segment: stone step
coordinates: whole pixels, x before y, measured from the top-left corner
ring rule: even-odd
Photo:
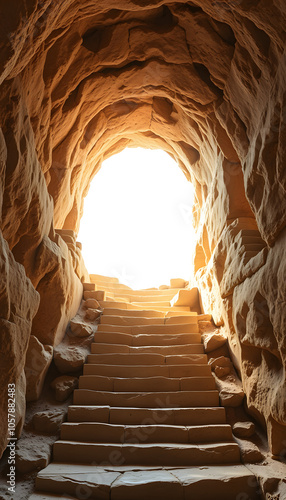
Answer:
[[[111,307],[104,307],[102,316],[121,316],[127,317],[131,316],[133,317],[158,318],[164,318],[166,313],[153,310],[137,309],[126,309]]]
[[[101,343],[93,343],[91,346],[91,353],[94,354],[121,353],[154,353],[166,355],[167,354],[204,354],[204,348],[202,344],[171,345],[152,346],[148,345],[144,346],[132,346],[119,344]]]
[[[139,408],[133,407],[123,408],[119,408],[107,406],[92,406],[70,405],[68,409],[68,422],[98,422],[129,425],[139,425],[156,424],[194,426],[212,424],[226,424],[225,407],[219,407],[165,408]]]
[[[213,376],[205,377],[172,378],[162,377],[134,378],[130,379],[130,378],[106,377],[93,375],[84,375],[79,378],[79,389],[88,389],[97,391],[132,392],[155,392],[196,391],[215,390],[216,388],[215,380]]]
[[[116,407],[139,407],[143,408],[154,407],[190,407],[219,406],[219,395],[217,390],[205,391],[182,391],[170,392],[163,394],[160,392],[145,392],[141,393],[135,392],[111,392],[97,391],[85,389],[75,389],[73,397],[73,404],[78,405],[108,405]]]
[[[130,294],[128,293],[117,293],[111,292],[107,292],[107,295],[111,293],[115,300],[123,298],[124,299],[131,303],[148,303],[167,302],[167,306],[173,298],[176,293],[171,292],[165,293],[164,291],[160,291],[156,292],[154,291],[150,293],[146,292],[144,293],[142,292]]]
[[[197,312],[191,312],[189,309],[188,311],[176,310],[178,308],[172,308],[172,310],[167,312],[162,312],[154,310],[136,309],[124,309],[120,308],[120,309],[112,307],[104,307],[102,316],[108,315],[109,316],[121,316],[127,317],[125,316],[153,318],[158,317],[162,318],[173,317],[177,316],[182,317],[198,316]],[[209,315],[209,316],[211,320],[211,316]]]
[[[122,326],[159,325],[172,325],[185,324],[183,325],[192,324],[198,324],[198,316],[192,316],[186,317],[182,316],[172,317],[158,317],[152,318],[144,317],[128,316],[102,315],[100,321],[101,324],[118,325]]]
[[[188,444],[175,444],[171,443],[165,444],[129,444],[89,443],[70,441],[64,441],[58,440],[53,447],[53,456],[55,461],[61,462],[90,463],[94,462],[99,463],[103,462],[112,465],[114,462],[112,457],[116,456],[126,465],[145,465],[176,466],[180,463],[180,466],[197,465],[239,463],[240,459],[240,453],[239,446],[235,443],[217,443],[196,445]]]
[[[104,301],[99,301],[100,306],[104,309],[105,308],[113,308],[129,310],[142,310],[143,307],[151,310],[165,313],[170,312],[177,312],[190,311],[190,307],[186,306],[170,307],[170,304],[164,306],[159,303],[131,303],[115,301],[106,300]]]
[[[158,289],[151,289],[127,290],[119,289],[119,287],[102,287],[112,293],[121,297],[130,297],[132,301],[134,298],[137,299],[137,297],[141,298],[156,297],[154,298],[161,297],[169,297],[173,298],[173,296],[177,294],[180,289],[177,288],[160,290]]]
[[[197,376],[199,377],[204,376],[211,376],[211,366],[207,364],[198,365],[200,364],[186,365],[158,365],[154,366],[150,365],[131,365],[127,366],[121,365],[109,365],[85,364],[83,368],[83,375],[94,375],[114,377],[125,378],[131,378],[135,377],[139,378],[163,376],[173,378],[183,378]]]
[[[120,443],[124,444],[157,443],[182,443],[186,444],[203,443],[217,443],[222,441],[231,442],[233,441],[232,431],[231,426],[227,424],[211,425],[187,426],[154,425],[126,425],[84,422],[86,423],[63,423],[61,427],[61,440],[102,443]]]
[[[161,301],[154,300],[154,297],[152,301],[140,301],[139,302],[138,297],[136,301],[132,301],[132,305],[139,308],[142,308],[142,306],[147,307],[151,309],[165,310],[167,310],[170,308],[171,308],[169,300]]]
[[[125,365],[151,365],[172,364],[170,365],[179,364],[203,364],[208,362],[207,354],[191,354],[165,355],[154,353],[108,353],[106,354],[89,354],[87,357],[87,363],[98,364]]]
[[[206,465],[202,467],[196,467],[164,469],[140,466],[134,470],[127,466],[99,466],[83,464],[52,463],[37,475],[36,486],[41,493],[32,495],[29,500],[75,499],[76,498],[106,500],[206,500],[256,500],[260,498],[258,484],[254,474],[242,465],[229,465],[225,463],[223,467],[215,465]]]
[[[165,335],[166,334],[144,334],[138,335],[116,332],[117,333],[99,332],[95,332],[94,337],[94,343],[104,343],[117,344],[131,346],[157,346],[176,345],[197,344],[201,344],[201,333],[181,334],[177,334],[173,335],[169,334]]]
[[[99,324],[96,332],[106,332],[110,333],[114,332],[118,333],[120,332],[124,333],[137,334],[170,334],[193,333],[198,333],[198,328],[197,324],[178,324],[154,325],[139,325],[127,326],[103,324]]]

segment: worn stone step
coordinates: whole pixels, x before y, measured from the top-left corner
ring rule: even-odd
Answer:
[[[111,392],[97,391],[85,389],[75,389],[73,396],[73,404],[77,405],[108,405],[116,407],[139,407],[143,408],[154,407],[192,407],[196,406],[200,407],[209,406],[219,406],[219,396],[217,390],[203,391],[185,391],[169,392],[165,394],[160,392],[145,392],[141,393],[135,392]]]
[[[112,292],[121,296],[126,296],[137,299],[137,297],[141,298],[141,297],[145,298],[152,297],[173,297],[180,289],[176,288],[172,289],[166,289],[162,290],[156,289],[145,289],[122,291],[118,289],[117,290],[116,287],[112,290],[110,289]]]
[[[184,426],[158,425],[154,423],[153,425],[126,425],[98,423],[93,422],[73,423],[68,422],[61,425],[61,440],[102,443],[120,443],[124,444],[157,443],[183,443],[187,444],[204,443],[232,442],[233,439],[231,426],[227,424],[192,426]]]
[[[177,312],[190,311],[190,307],[186,306],[170,307],[170,304],[164,306],[159,303],[131,303],[115,301],[106,300],[104,301],[99,301],[100,306],[104,309],[105,308],[113,308],[129,310],[141,310],[145,308],[155,311],[166,313],[169,312]]]
[[[124,309],[120,308],[120,309],[112,307],[105,307],[103,310],[103,316],[107,315],[108,316],[119,316],[130,317],[128,316],[136,317],[140,317],[153,318],[158,317],[162,318],[173,317],[184,317],[199,316],[196,312],[176,310],[178,308],[173,308],[167,312],[162,312],[154,310],[136,309]]]
[[[259,500],[259,488],[255,475],[242,465],[224,464],[225,466],[207,465],[203,467],[173,468],[169,470],[145,466],[137,467],[135,471],[129,466],[117,465],[106,467],[84,464],[52,463],[39,473],[36,482],[37,490],[41,493],[30,496],[30,500],[62,500],[79,498],[79,492],[85,498],[104,500],[225,500],[236,500],[240,499]],[[47,492],[58,492],[56,494]]]
[[[103,343],[118,344],[132,346],[157,346],[176,345],[197,344],[201,344],[201,333],[181,334],[140,334],[136,335],[119,332],[110,333],[108,332],[95,332],[94,337],[94,343]]]
[[[150,345],[140,346],[132,346],[119,344],[101,343],[93,343],[91,346],[91,354],[123,353],[154,353],[166,355],[167,354],[204,354],[204,349],[203,344],[164,345],[154,346]]]
[[[98,364],[125,365],[154,365],[169,364],[173,365],[184,364],[203,364],[208,362],[207,354],[187,354],[169,355],[165,355],[154,353],[108,353],[106,354],[89,354],[87,357],[87,363]]]
[[[141,296],[164,295],[171,294],[175,295],[181,289],[179,288],[168,288],[164,289],[152,288],[147,288],[143,289],[130,289],[127,291],[122,292],[126,294],[133,296]],[[116,287],[114,287],[114,290],[116,290]]]
[[[205,377],[174,378],[160,377],[138,378],[129,378],[107,377],[92,375],[84,375],[79,378],[79,389],[88,389],[97,391],[134,392],[155,392],[182,391],[215,390],[216,388],[215,380],[213,376]]]
[[[163,291],[154,291],[150,293],[146,293],[141,292],[131,294],[127,293],[121,293],[111,292],[115,300],[122,298],[126,300],[131,303],[154,303],[161,302],[159,303],[166,302],[168,306],[176,293],[170,292],[166,293]]]
[[[154,300],[154,297],[153,300],[148,302],[146,301],[132,301],[132,304],[135,306],[142,308],[142,307],[144,303],[144,307],[155,308],[153,309],[159,308],[157,309],[161,310],[164,308],[170,308],[170,300],[160,301]]]
[[[165,408],[151,408],[121,407],[78,405],[70,405],[68,409],[68,422],[98,422],[118,424],[129,425],[163,424],[168,425],[187,425],[191,426],[211,424],[226,424],[225,407]]]
[[[103,312],[103,316],[109,316],[132,317],[159,318],[164,318],[166,313],[162,312],[153,310],[137,309],[139,310],[133,309],[126,309],[111,307],[104,307]]]
[[[191,364],[183,365],[166,365],[168,364],[154,366],[150,365],[131,365],[127,366],[121,365],[109,365],[85,364],[83,370],[83,375],[97,375],[115,377],[128,378],[138,377],[140,378],[161,376],[175,378],[180,378],[198,376],[198,377],[211,375],[211,369],[210,365],[206,364],[201,365],[197,364],[189,365]]]
[[[218,443],[194,445],[188,444],[142,444],[138,445],[126,444],[121,444],[89,443],[70,441],[64,441],[58,440],[53,447],[53,452],[54,460],[60,462],[90,463],[94,462],[99,463],[103,462],[112,465],[114,462],[112,457],[116,455],[121,458],[123,465],[144,465],[177,466],[179,462],[180,466],[194,465],[221,464],[239,463],[240,459],[240,450],[236,443]]]
[[[193,333],[198,333],[198,328],[197,324],[182,324],[151,325],[137,325],[127,326],[103,324],[99,324],[98,327],[97,332],[120,333],[128,333],[137,335],[142,334],[170,334]]]
[[[158,317],[150,318],[146,317],[126,316],[107,315],[103,315],[100,320],[100,324],[118,325],[123,326],[156,325],[164,325],[192,324],[198,324],[198,316],[191,316],[187,317],[183,316],[167,317]]]

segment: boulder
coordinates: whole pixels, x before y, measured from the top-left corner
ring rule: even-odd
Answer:
[[[51,457],[51,445],[44,441],[38,441],[38,443],[35,439],[25,438],[18,441],[16,448],[16,471],[22,474],[27,474],[37,470],[42,469],[46,467],[50,461]]]
[[[60,430],[61,425],[65,419],[65,412],[62,410],[49,410],[35,413],[32,420],[33,428],[38,432],[46,434],[58,434]]]
[[[80,370],[85,362],[88,352],[87,350],[79,346],[73,345],[68,345],[64,344],[57,347],[54,352],[54,362],[59,371],[64,374],[72,372],[76,372]]]
[[[84,305],[83,303],[84,308],[99,309],[101,309],[99,302],[95,299],[90,298],[86,300],[85,299]]]
[[[255,432],[255,427],[254,423],[250,422],[238,422],[233,425],[233,434],[238,438],[243,438],[243,439],[251,437]]]
[[[227,338],[217,330],[216,331],[202,334],[202,340],[206,354],[217,349],[221,347],[227,342]]]
[[[189,307],[192,311],[200,313],[199,295],[198,290],[197,288],[194,288],[190,289],[182,289],[178,291],[178,292],[173,298],[170,302],[171,306],[174,307],[181,306],[185,306]]]
[[[51,388],[55,390],[55,399],[58,401],[62,402],[66,400],[73,392],[78,386],[78,379],[79,378],[66,375],[58,377],[51,383]]]
[[[70,328],[72,332],[75,336],[82,337],[86,337],[90,336],[93,332],[93,328],[89,325],[84,322],[85,321],[80,318],[74,318],[74,319],[70,321]]]
[[[249,464],[258,463],[264,460],[264,456],[258,446],[252,442],[244,439],[242,440],[235,437],[234,439],[238,444],[240,448],[242,462],[246,464],[249,463]]]
[[[85,319],[89,320],[90,321],[94,321],[98,318],[99,318],[102,312],[102,310],[96,309],[89,309],[91,308],[87,309],[85,315]]]

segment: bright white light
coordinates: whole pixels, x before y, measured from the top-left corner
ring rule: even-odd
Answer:
[[[127,149],[105,161],[92,182],[89,193],[86,199],[78,238],[83,244],[83,256],[89,273],[94,273],[118,277],[120,281],[134,288],[145,288],[169,283],[170,278],[179,277],[190,280],[192,255],[194,247],[194,234],[192,224],[193,187],[187,180],[178,166],[167,153],[160,150],[137,149]]]

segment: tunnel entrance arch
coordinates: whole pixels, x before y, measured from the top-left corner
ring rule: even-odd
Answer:
[[[174,160],[165,151],[137,148],[129,148],[105,161],[93,180],[84,204],[84,210],[78,238],[83,244],[83,256],[89,272],[116,276],[124,283],[134,288],[145,288],[167,284],[171,278],[179,276],[188,281],[192,272],[192,260],[194,249],[194,230],[192,224],[192,213],[194,194],[193,186],[185,177]]]

